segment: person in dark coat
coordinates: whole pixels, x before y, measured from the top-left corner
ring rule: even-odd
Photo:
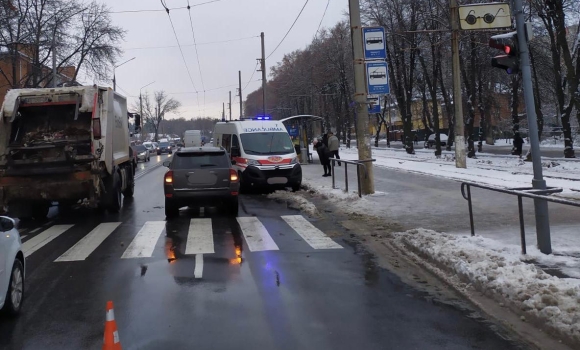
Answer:
[[[331,176],[330,156],[330,152],[327,147],[324,143],[317,140],[314,140],[313,145],[314,145],[314,149],[317,151],[319,158],[324,170],[324,174],[322,176],[326,177]]]
[[[323,135],[322,138],[322,142],[327,148],[328,146],[328,133],[327,133]]]
[[[514,144],[514,154],[519,156],[521,159],[522,153],[522,148],[524,143],[524,139],[521,137],[519,133],[516,133],[514,137],[513,146]]]

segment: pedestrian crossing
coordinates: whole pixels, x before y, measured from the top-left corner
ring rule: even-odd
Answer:
[[[203,255],[215,254],[215,237],[216,229],[221,224],[217,218],[194,218],[189,220],[185,242],[185,255],[195,256],[196,266],[194,273],[197,278],[201,278],[203,271]],[[163,221],[146,221],[125,249],[120,258],[126,260],[130,259],[149,258],[159,255],[159,241],[166,230],[167,222]],[[118,229],[122,222],[108,222],[99,224],[53,261],[58,263],[83,261],[90,257],[98,247]],[[343,248],[301,215],[287,215],[281,217],[281,223],[286,223],[288,227],[284,232],[293,232],[297,235],[295,239],[302,240],[315,250],[330,250]],[[233,222],[238,224],[239,230],[250,252],[276,251],[282,250],[264,224],[258,217],[239,217]],[[25,257],[29,257],[59,237],[74,229],[76,225],[68,224],[59,224],[44,228],[21,245]],[[289,242],[284,240],[278,244]]]

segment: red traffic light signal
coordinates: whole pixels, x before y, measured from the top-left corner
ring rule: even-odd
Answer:
[[[507,55],[499,55],[492,58],[491,65],[494,67],[504,69],[509,74],[519,73],[519,56],[518,47],[517,32],[513,32],[492,36],[489,41],[489,46],[502,51]]]

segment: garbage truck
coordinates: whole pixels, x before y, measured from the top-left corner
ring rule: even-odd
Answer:
[[[94,85],[30,89],[12,89],[7,92],[0,114],[0,209],[13,217],[42,219],[47,216],[50,206],[56,202],[61,206],[72,206],[79,204],[112,212],[119,212],[122,206],[122,197],[132,197],[134,193],[134,169],[131,156],[129,124],[126,98],[109,88]]]

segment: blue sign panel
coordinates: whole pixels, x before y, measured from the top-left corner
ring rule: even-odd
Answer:
[[[367,78],[367,84],[368,94],[375,95],[380,95],[389,94],[390,92],[388,81],[388,68],[386,62],[370,62],[366,64]]]
[[[385,32],[383,27],[368,27],[366,28],[362,28],[363,36],[364,56],[365,60],[386,60],[386,51]]]
[[[368,111],[369,114],[374,114],[381,113],[380,97],[378,97],[375,103],[371,106],[369,106]]]
[[[299,136],[299,129],[296,127],[288,127],[287,130],[289,135],[293,137]]]

